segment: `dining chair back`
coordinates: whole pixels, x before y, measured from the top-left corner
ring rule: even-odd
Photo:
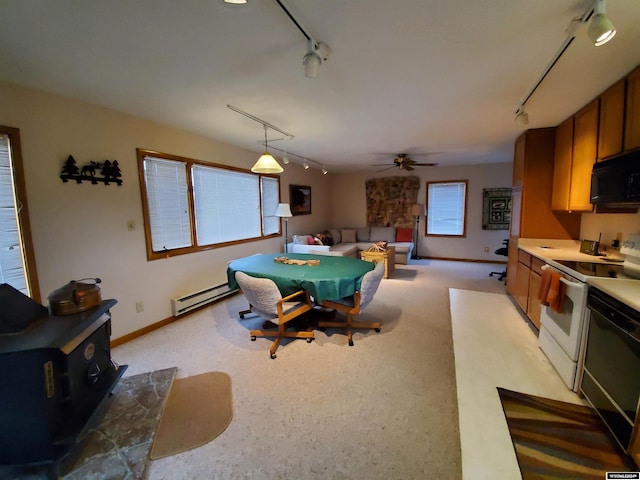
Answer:
[[[352,296],[336,300],[326,300],[321,303],[323,307],[330,308],[345,313],[345,321],[339,321],[331,320],[318,322],[318,326],[322,328],[333,327],[342,328],[346,328],[349,346],[353,346],[352,329],[375,329],[376,333],[380,331],[380,322],[353,322],[353,316],[359,314],[373,299],[384,276],[385,270],[384,261],[378,261],[374,268],[363,276],[360,289]]]
[[[305,331],[287,331],[287,323],[301,316],[312,309],[313,304],[307,291],[301,290],[283,298],[276,284],[271,279],[253,277],[238,271],[235,275],[236,281],[249,303],[249,310],[263,318],[267,322],[277,325],[277,331],[266,329],[264,324],[262,330],[250,330],[250,340],[255,341],[257,337],[276,337],[270,349],[270,357],[273,359],[277,358],[275,352],[279,345],[282,338],[305,338],[309,344],[315,337],[309,326]],[[244,318],[246,311],[240,312],[240,317]]]

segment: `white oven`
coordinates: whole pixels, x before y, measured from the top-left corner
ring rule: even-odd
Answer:
[[[560,312],[556,312],[549,306],[541,306],[541,324],[538,342],[539,346],[548,358],[562,379],[570,389],[577,392],[579,388],[582,371],[582,361],[586,340],[586,335],[588,319],[588,311],[586,307],[588,285],[582,281],[549,265],[544,265],[543,269],[551,268],[560,273],[560,280],[565,286],[565,293]]]

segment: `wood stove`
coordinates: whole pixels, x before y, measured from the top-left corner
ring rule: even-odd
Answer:
[[[111,360],[110,345],[111,323],[110,308],[117,304],[116,300],[104,300],[96,307],[77,314],[61,316],[50,316],[48,309],[6,284],[0,284],[0,464],[11,465],[46,463],[55,465],[72,450],[90,419],[121,377],[127,366],[118,366]]]

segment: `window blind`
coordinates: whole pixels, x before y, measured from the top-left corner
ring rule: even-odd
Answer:
[[[268,235],[278,233],[280,229],[279,217],[275,216],[279,200],[279,184],[276,178],[266,176],[261,178],[262,215],[263,227],[263,235]]]
[[[20,233],[17,216],[18,208],[15,197],[13,171],[11,159],[11,151],[9,137],[5,135],[0,135],[0,283],[7,283],[23,293],[29,295],[22,255]]]
[[[151,157],[144,157],[144,169],[152,246],[154,252],[192,246],[187,182],[186,163],[178,161],[162,159]]]

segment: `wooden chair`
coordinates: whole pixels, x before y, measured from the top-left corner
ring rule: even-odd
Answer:
[[[360,290],[355,292],[354,296],[350,297],[346,297],[338,300],[326,300],[321,303],[323,307],[331,308],[346,313],[346,319],[342,322],[333,320],[329,321],[322,321],[318,322],[318,327],[331,327],[346,328],[349,346],[353,346],[352,333],[352,329],[375,329],[376,333],[380,331],[380,322],[353,322],[353,315],[358,315],[371,301],[380,284],[385,272],[384,261],[379,261],[373,270],[365,274],[363,277]]]
[[[309,329],[305,331],[286,331],[287,323],[311,310],[314,306],[307,291],[301,290],[285,297],[282,296],[276,284],[271,279],[252,277],[242,272],[236,272],[235,277],[239,286],[249,303],[250,312],[257,314],[264,319],[277,325],[277,331],[271,330],[250,330],[251,341],[255,341],[257,337],[276,337],[270,349],[270,357],[273,359],[277,358],[275,352],[279,345],[282,338],[305,338],[309,344],[314,338],[314,333]],[[242,311],[239,316],[243,318],[246,311]]]

